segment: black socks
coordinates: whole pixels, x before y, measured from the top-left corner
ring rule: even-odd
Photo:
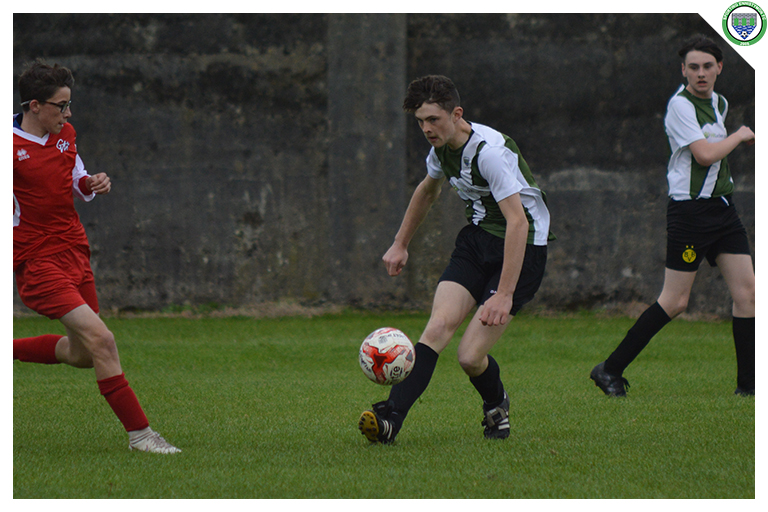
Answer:
[[[647,345],[650,341],[671,319],[657,301],[641,315],[622,341],[605,362],[604,371],[612,375],[620,377],[627,367]]]
[[[611,375],[620,376],[627,367],[647,345],[654,336],[671,320],[657,301],[645,311],[629,331],[623,340],[605,362],[604,370]],[[732,326],[737,362],[737,385],[739,389],[746,391],[754,391],[755,381],[755,318],[742,318],[734,317]]]
[[[435,369],[439,354],[426,345],[417,342],[415,346],[416,358],[415,366],[406,380],[392,387],[387,404],[392,409],[387,419],[394,423],[395,432],[399,431],[411,407],[427,388]],[[500,378],[500,370],[496,361],[488,354],[488,368],[479,376],[470,378],[470,381],[480,394],[487,410],[497,406],[504,400],[504,388]]]
[[[744,391],[749,391],[754,390],[755,384],[755,318],[740,318],[734,317],[732,326],[737,360],[737,384],[738,388]]]
[[[488,366],[484,372],[480,375],[475,377],[470,377],[470,381],[483,398],[485,409],[489,410],[499,405],[503,401],[504,395],[504,388],[500,376],[500,370],[498,365],[491,355],[488,355]]]
[[[430,381],[438,360],[439,354],[425,344],[417,343],[414,348],[415,352],[415,363],[410,375],[402,382],[393,386],[390,391],[389,400],[393,409],[389,419],[394,422],[397,430],[399,430],[409,410],[426,389]]]

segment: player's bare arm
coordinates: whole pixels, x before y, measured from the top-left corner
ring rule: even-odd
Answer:
[[[407,249],[416,231],[425,218],[435,200],[439,197],[444,179],[436,179],[426,176],[424,180],[419,184],[413,194],[394,242],[382,259],[390,276],[398,276],[409,259]]]
[[[479,318],[483,325],[490,326],[504,325],[509,319],[509,313],[513,304],[513,296],[522,267],[525,254],[529,224],[518,193],[504,199],[498,203],[507,223],[505,238],[504,260],[498,291],[482,305],[483,310]]]
[[[689,147],[694,158],[700,165],[707,166],[711,165],[721,160],[727,156],[737,147],[743,142],[749,145],[755,144],[755,134],[748,126],[742,126],[741,128],[720,142],[710,143],[705,139],[701,139],[692,143]]]

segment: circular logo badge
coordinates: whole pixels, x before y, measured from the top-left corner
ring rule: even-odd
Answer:
[[[682,259],[687,263],[691,263],[695,261],[697,256],[697,255],[692,246],[686,246],[686,250],[684,251],[682,255]]]
[[[754,44],[762,38],[766,31],[766,13],[756,4],[749,1],[741,1],[731,5],[724,14],[722,24],[724,35],[732,42],[741,46],[748,46]]]

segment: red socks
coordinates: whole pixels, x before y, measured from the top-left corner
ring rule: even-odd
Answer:
[[[96,381],[100,391],[112,409],[127,431],[141,430],[149,426],[148,420],[135,395],[123,373],[119,375]],[[55,348],[62,335],[43,335],[37,337],[13,339],[13,358],[20,361],[47,364],[58,364],[55,354]]]
[[[13,339],[13,358],[20,361],[47,364],[60,364],[56,358],[55,353],[55,348],[57,343],[64,336],[51,334],[28,338]]]
[[[147,418],[141,407],[135,394],[131,388],[123,373],[122,374],[97,381],[98,386],[101,393],[105,398],[112,409],[127,431],[141,430],[148,427],[149,423]]]

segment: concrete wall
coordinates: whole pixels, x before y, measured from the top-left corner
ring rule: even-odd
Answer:
[[[455,235],[464,223],[461,201],[447,188],[412,244],[410,265],[399,279],[387,279],[380,259],[396,231],[411,192],[425,174],[423,161],[429,148],[412,119],[399,110],[408,81],[427,72],[451,75],[461,91],[466,118],[499,128],[517,141],[541,186],[548,192],[557,241],[551,245],[547,276],[534,306],[567,309],[653,302],[661,287],[665,246],[666,141],[662,124],[666,101],[681,81],[676,49],[685,37],[700,32],[719,37],[698,15],[269,15],[15,15],[14,20],[14,82],[26,61],[39,57],[71,67],[76,77],[71,121],[78,132],[78,148],[90,172],[109,172],[114,184],[113,193],[77,208],[89,234],[102,309],[162,309],[170,305],[214,303],[242,306],[289,299],[305,304],[325,303],[393,307],[425,307],[450,253]],[[726,65],[717,87],[731,102],[729,128],[754,124],[754,71],[723,41]],[[730,159],[738,191],[736,201],[754,241],[754,148],[738,148]],[[690,311],[727,315],[731,305],[720,273],[704,267],[695,288]]]

